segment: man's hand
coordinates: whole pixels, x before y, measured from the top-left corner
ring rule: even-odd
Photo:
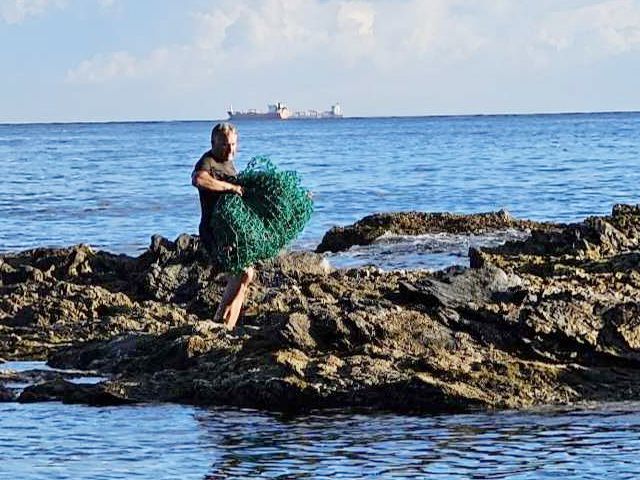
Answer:
[[[233,187],[231,190],[232,192],[241,196],[242,196],[244,192],[242,187],[239,185],[233,185]]]

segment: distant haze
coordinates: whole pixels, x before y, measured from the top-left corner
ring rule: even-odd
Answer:
[[[640,0],[356,0],[0,0],[0,122],[208,119],[226,118],[226,107],[266,109],[267,102],[284,101],[292,110],[327,109],[338,100],[347,116],[364,116],[640,110]]]

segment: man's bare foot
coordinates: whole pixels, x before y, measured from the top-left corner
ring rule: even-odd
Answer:
[[[227,323],[230,314],[231,306],[228,304],[224,305],[220,303],[213,318],[214,321],[222,323]]]
[[[234,317],[233,303],[230,305],[228,305],[223,308],[219,308],[214,317],[213,321],[218,323],[224,326],[224,328],[230,331],[233,330],[237,321],[237,317]]]

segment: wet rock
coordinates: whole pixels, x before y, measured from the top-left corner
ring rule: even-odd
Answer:
[[[316,249],[317,252],[335,252],[345,250],[355,245],[368,245],[372,243],[378,238],[386,234],[405,235],[420,235],[430,233],[476,234],[508,229],[528,230],[534,228],[545,228],[546,224],[513,218],[509,213],[503,210],[496,212],[462,215],[447,213],[404,212],[380,213],[365,217],[352,225],[344,227],[334,227],[325,234],[321,242]]]
[[[17,397],[16,396],[15,392],[0,385],[0,402],[10,402],[15,401]]]
[[[61,385],[71,379],[78,379],[75,381],[83,381],[88,380],[92,382],[100,378],[95,378],[87,379],[87,377],[95,377],[98,373],[91,371],[67,370],[63,371],[48,369],[37,369],[16,371],[12,370],[0,370],[0,390],[4,390],[5,394],[5,401],[16,401],[25,390],[32,391],[40,391],[36,386],[48,384],[49,385]],[[50,399],[44,397],[30,397],[28,393],[24,397],[28,400],[32,398],[36,401]],[[88,393],[91,390],[98,391],[93,387],[86,385]],[[66,390],[70,390],[76,387],[70,386]],[[82,401],[78,401],[78,403],[87,403]],[[83,397],[88,400],[90,397]],[[61,397],[54,399],[63,399]]]
[[[137,350],[137,344],[139,336],[138,332],[119,336],[103,341],[94,340],[58,349],[50,353],[48,359],[48,364],[54,368],[69,369],[92,370],[100,372],[117,372],[121,363],[125,362],[134,355]]]
[[[26,387],[19,396],[17,401],[21,403],[26,403],[56,401],[60,401],[71,404],[84,404],[97,406],[120,405],[134,403],[134,401],[123,396],[119,392],[110,390],[108,386],[101,384],[77,384],[61,379],[58,379]]]

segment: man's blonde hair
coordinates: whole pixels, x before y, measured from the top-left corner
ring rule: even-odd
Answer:
[[[211,141],[212,147],[215,143],[215,138],[223,134],[227,136],[231,134],[237,134],[237,130],[236,126],[228,122],[221,122],[214,126],[211,133]]]

